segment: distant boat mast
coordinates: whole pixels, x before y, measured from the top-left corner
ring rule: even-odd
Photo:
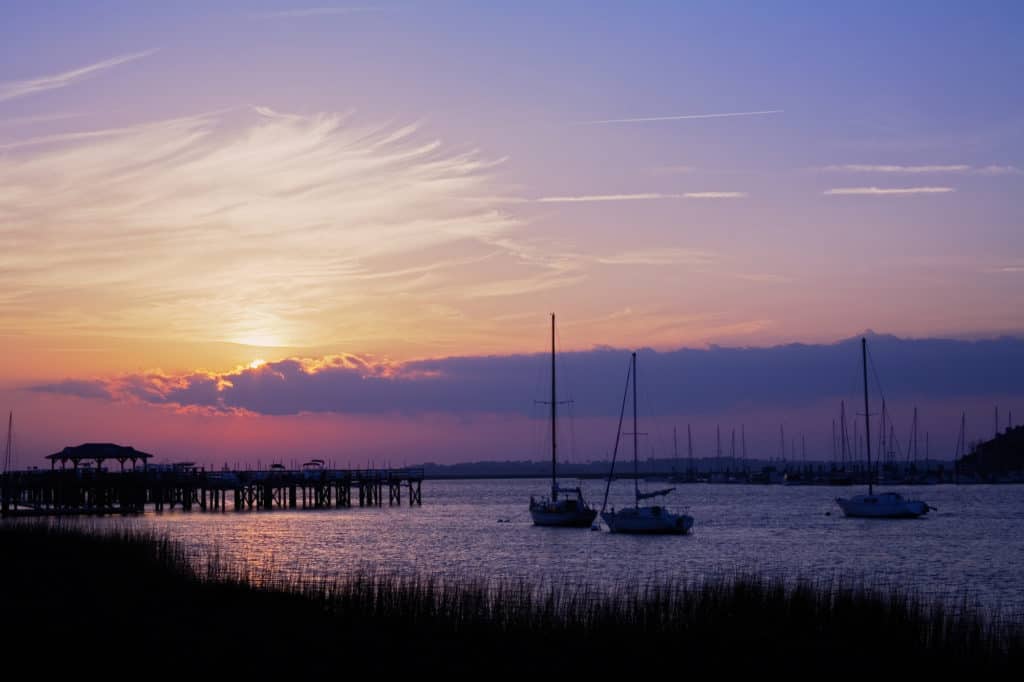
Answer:
[[[692,438],[691,427],[689,423],[687,428],[688,448],[688,457],[691,476],[692,476],[694,472],[693,455],[693,451]]]
[[[10,411],[9,416],[9,421],[6,442],[4,465],[4,473],[10,473],[13,463],[13,411]]]
[[[865,440],[867,456],[869,495],[873,495],[873,487],[871,461],[870,416],[868,397],[867,363],[866,338],[862,337],[862,351],[863,373],[865,416],[865,426],[866,436]]]
[[[841,421],[840,436],[841,458],[843,469],[844,471],[845,469],[848,457],[847,458],[849,447],[849,432],[847,426],[845,411],[845,400],[841,400]]]
[[[673,426],[673,438],[674,460],[674,466],[679,467],[678,443],[677,438],[677,431],[676,426]]]
[[[744,462],[744,467],[746,468],[747,461],[747,456],[745,438],[745,425],[741,424],[741,455]]]

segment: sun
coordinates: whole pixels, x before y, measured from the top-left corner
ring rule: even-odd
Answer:
[[[262,366],[266,364],[266,360],[262,359],[255,359],[248,364],[249,369],[257,369]]]

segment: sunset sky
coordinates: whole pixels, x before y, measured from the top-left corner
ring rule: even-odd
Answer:
[[[671,425],[700,424],[706,447],[714,424],[747,424],[754,455],[776,456],[779,422],[808,437],[816,456],[830,457],[830,419],[858,388],[843,375],[836,387],[793,394],[775,374],[742,371],[714,355],[715,346],[761,349],[798,342],[820,350],[869,330],[908,339],[954,339],[919,367],[905,345],[880,337],[876,361],[894,387],[904,436],[913,403],[930,407],[924,418],[948,459],[962,409],[971,409],[973,438],[992,435],[994,405],[1024,416],[1024,342],[1004,338],[997,351],[970,341],[1024,336],[1024,89],[1024,7],[1018,3],[550,3],[394,2],[324,5],[283,1],[255,3],[5,3],[0,13],[0,407],[14,410],[21,465],[66,445],[92,440],[128,443],[164,458],[262,462],[318,455],[365,463],[544,458],[532,401],[543,397],[543,362],[550,312],[558,313],[560,348],[569,352],[567,385],[590,386],[589,371],[608,375],[576,399],[579,459],[602,458],[610,447],[629,348],[646,348],[655,371],[647,410],[670,435]],[[907,377],[933,378],[959,362],[992,381],[909,384]],[[744,357],[802,371],[786,351],[749,351]],[[733,392],[702,402],[686,390],[725,387]],[[679,348],[705,349],[705,355],[672,354]]]

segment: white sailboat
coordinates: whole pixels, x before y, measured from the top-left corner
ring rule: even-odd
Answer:
[[[590,527],[597,515],[597,511],[589,506],[585,501],[580,487],[570,488],[561,487],[557,480],[557,407],[555,353],[555,315],[551,314],[551,321],[551,447],[552,465],[550,497],[536,499],[531,495],[529,509],[534,525],[557,527]]]
[[[873,493],[873,472],[871,464],[871,452],[870,423],[868,397],[866,339],[862,337],[862,353],[865,409],[865,419],[868,480],[868,495],[856,495],[850,498],[836,498],[836,502],[846,517],[871,518],[917,518],[927,513],[931,507],[925,502],[918,500],[907,500],[897,492]]]
[[[636,356],[634,351],[631,366],[633,401],[633,429],[634,483],[635,502],[633,507],[628,507],[618,510],[602,511],[601,517],[613,533],[642,534],[687,534],[695,523],[693,517],[685,514],[671,512],[662,505],[641,506],[640,501],[664,496],[672,492],[674,488],[662,489],[644,493],[639,490],[638,461],[638,439]],[[608,481],[609,487],[614,471],[614,455]],[[616,452],[617,450],[622,420],[620,415],[619,430],[616,439]],[[624,395],[623,410],[625,406]],[[607,502],[607,489],[605,498]]]

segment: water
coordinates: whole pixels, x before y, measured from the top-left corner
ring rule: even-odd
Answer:
[[[671,510],[688,508],[696,523],[690,536],[626,536],[588,530],[533,527],[526,507],[531,494],[545,494],[545,480],[490,480],[486,481],[426,481],[423,486],[423,507],[413,507],[258,513],[149,513],[134,520],[104,519],[87,522],[101,525],[130,523],[148,529],[167,532],[201,562],[215,552],[228,561],[262,575],[344,576],[362,570],[492,579],[509,578],[561,583],[609,585],[654,579],[700,578],[747,573],[794,578],[862,580],[873,585],[895,585],[958,605],[964,599],[1009,618],[1024,621],[1024,486],[933,486],[903,489],[905,496],[924,499],[939,510],[920,520],[868,520],[843,518],[833,499],[863,491],[846,488],[683,484],[668,498]],[[621,506],[631,503],[632,483],[621,481],[614,483],[611,503]],[[599,506],[604,482],[584,482],[586,498]]]

